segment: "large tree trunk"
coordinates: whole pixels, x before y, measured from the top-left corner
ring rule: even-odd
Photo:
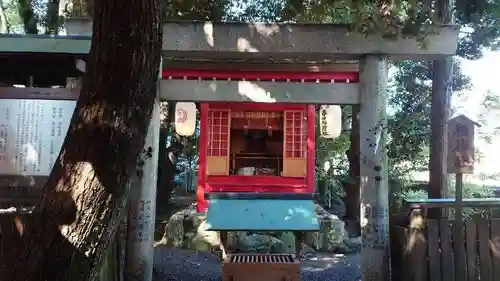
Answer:
[[[162,43],[161,0],[104,0],[96,2],[93,20],[93,35],[86,77],[63,147],[45,186],[43,194],[25,234],[25,244],[14,269],[4,280],[15,281],[54,281],[61,280],[84,281],[95,275],[102,256],[122,216],[130,185],[130,179],[136,172],[137,157],[141,155],[155,99]]]
[[[344,219],[348,222],[348,229],[355,234],[360,235],[359,221],[360,217],[360,128],[359,119],[360,105],[352,105],[352,122],[350,136],[350,149],[346,152],[349,164],[349,172],[350,182],[344,184],[345,197],[344,202],[346,210],[346,214]]]
[[[60,1],[58,0],[49,0],[49,2],[47,5],[47,9],[45,18],[46,22],[46,28],[45,32],[46,34],[50,34],[57,35],[59,32],[59,28],[61,24],[60,21],[59,8]]]
[[[447,123],[451,106],[453,57],[447,57],[433,62],[432,96],[431,103],[431,133],[430,146],[428,198],[440,198],[447,197],[448,190],[447,175]],[[453,6],[450,0],[437,1],[436,9],[437,17],[441,20],[443,24],[449,24],[452,20]],[[437,208],[429,209],[428,216],[431,218],[440,218],[442,213],[445,214],[446,210],[441,210]]]
[[[176,166],[179,147],[179,143],[174,140],[175,136],[171,123],[169,122],[168,128],[162,128],[160,132],[160,144],[157,187],[157,216],[161,216],[165,214],[167,205],[166,204],[170,199],[175,188],[174,179],[177,171]],[[168,147],[166,139],[170,134],[172,138]],[[169,113],[169,121],[171,115]]]
[[[177,159],[179,152],[182,148],[180,137],[175,131],[174,125],[175,119],[175,112],[176,102],[168,102],[168,114],[166,120],[166,126],[160,131],[160,148],[159,152],[160,154],[159,159],[157,193],[157,206],[167,207],[165,203],[169,201],[175,188],[174,179],[177,171],[176,169]],[[157,215],[164,215],[166,209],[159,207],[157,210]],[[167,137],[170,136],[171,138],[169,145],[167,147]]]
[[[24,30],[26,34],[38,34],[38,28],[37,24],[38,24],[34,10],[32,0],[18,0],[18,12],[21,19],[23,23]]]

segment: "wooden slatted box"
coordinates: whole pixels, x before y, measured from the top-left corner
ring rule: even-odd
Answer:
[[[287,254],[229,254],[222,264],[222,281],[300,281],[300,262],[296,259],[295,255]]]

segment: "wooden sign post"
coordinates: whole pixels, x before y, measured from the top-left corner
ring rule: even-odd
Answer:
[[[463,207],[463,174],[473,174],[474,166],[474,131],[475,127],[480,125],[463,115],[459,115],[448,121],[447,129],[448,133],[447,168],[448,173],[456,175],[455,190],[455,208],[454,249],[459,249],[464,240],[463,225],[462,219],[463,219],[462,211]],[[455,275],[458,279],[465,277],[465,268],[464,264],[465,258],[463,251],[455,250],[455,268],[457,271]]]

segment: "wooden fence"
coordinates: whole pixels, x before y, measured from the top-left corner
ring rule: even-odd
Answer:
[[[463,242],[454,241],[456,221],[445,218],[433,219],[427,219],[425,215],[427,206],[413,210],[407,225],[393,225],[391,237],[392,262],[394,281],[492,281],[500,280],[500,218],[478,218],[462,221],[458,228],[463,234]]]

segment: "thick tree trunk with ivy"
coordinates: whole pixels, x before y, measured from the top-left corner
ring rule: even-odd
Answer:
[[[162,43],[161,0],[104,0],[96,2],[93,20],[93,37],[87,68],[87,74],[63,147],[45,186],[42,197],[24,234],[24,246],[12,272],[1,280],[18,281],[30,281],[61,280],[84,281],[95,275],[102,257],[122,216],[130,185],[130,179],[136,172],[137,158],[141,155],[155,99]]]

